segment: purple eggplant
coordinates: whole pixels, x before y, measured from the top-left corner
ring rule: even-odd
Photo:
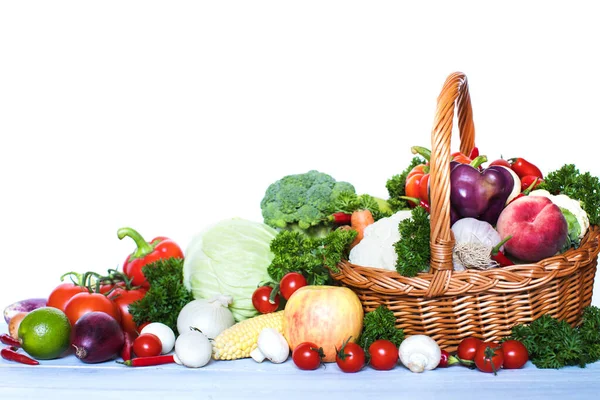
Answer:
[[[27,299],[16,302],[9,305],[4,309],[3,315],[6,322],[8,324],[13,316],[20,312],[29,312],[34,310],[38,308],[46,306],[47,299],[43,298],[30,298],[32,299]]]
[[[451,186],[450,200],[452,208],[460,218],[471,217],[495,225],[500,214],[513,188],[514,180],[510,172],[502,166],[491,166],[481,170],[468,164],[461,164],[452,162],[450,178]]]

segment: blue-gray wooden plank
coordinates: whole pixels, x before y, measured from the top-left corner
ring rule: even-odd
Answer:
[[[84,364],[72,355],[57,360],[43,361],[37,366],[27,366],[0,359],[0,400],[38,398],[63,400],[72,398],[93,399],[213,399],[238,399],[251,398],[316,399],[420,399],[466,400],[473,399],[598,399],[600,390],[600,361],[585,368],[571,367],[558,370],[541,370],[529,363],[522,370],[502,370],[495,376],[458,366],[415,374],[400,365],[390,371],[377,371],[368,367],[355,374],[342,373],[334,362],[314,371],[302,371],[297,369],[291,360],[278,365],[267,362],[259,364],[250,359],[231,361],[211,361],[205,368],[189,369],[175,364],[153,367],[135,368],[123,366],[113,361],[97,364]]]

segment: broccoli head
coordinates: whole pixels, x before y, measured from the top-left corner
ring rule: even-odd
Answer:
[[[327,216],[334,212],[336,198],[345,193],[355,193],[354,186],[346,182],[338,182],[330,175],[314,170],[305,173],[286,176],[270,185],[266,191],[265,195],[261,202],[261,209],[265,224],[277,228],[291,230],[302,230],[309,234],[326,232],[331,226]]]

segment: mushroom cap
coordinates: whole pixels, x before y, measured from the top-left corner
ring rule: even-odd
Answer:
[[[428,336],[424,335],[412,335],[403,340],[399,348],[399,356],[401,363],[414,372],[422,372],[426,370],[432,370],[438,366],[441,358],[441,350],[437,342]]]

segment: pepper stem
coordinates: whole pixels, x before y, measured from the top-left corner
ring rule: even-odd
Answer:
[[[473,159],[470,164],[472,167],[477,168],[487,161],[487,157],[484,155],[480,155]]]
[[[422,157],[426,159],[426,161],[430,161],[431,155],[431,150],[424,147],[418,146],[412,146],[411,148],[411,152],[416,155],[417,154],[421,155]]]
[[[493,256],[497,255],[500,250],[500,249],[506,242],[512,238],[512,235],[509,235],[503,239],[491,249],[491,253]]]
[[[152,246],[147,242],[145,240],[138,232],[133,229],[128,227],[124,227],[119,229],[117,233],[119,239],[121,240],[126,237],[129,237],[133,239],[137,247],[137,249],[132,253],[131,258],[133,259],[137,258],[141,258],[152,252],[154,250]]]

